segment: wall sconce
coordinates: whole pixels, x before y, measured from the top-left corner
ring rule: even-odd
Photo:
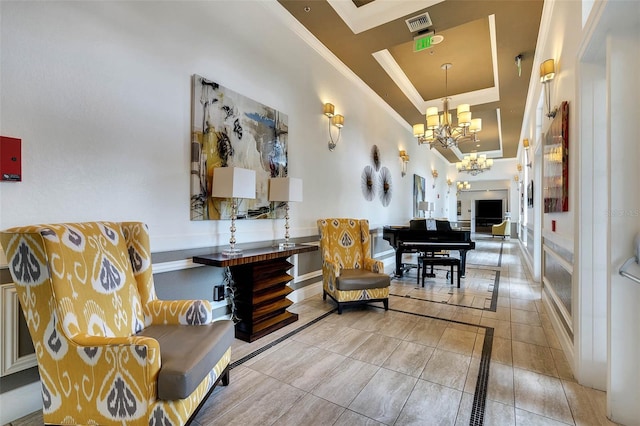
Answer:
[[[522,165],[521,163],[517,163],[517,171],[520,172],[522,171]]]
[[[555,76],[555,64],[553,59],[548,59],[543,62],[540,66],[540,80],[544,88],[547,107],[548,113],[545,115],[549,118],[554,118],[557,112],[557,108],[551,109],[550,105],[551,91],[551,87],[550,85],[553,80]]]
[[[434,184],[433,182],[432,188],[435,188],[436,186],[436,182],[435,184],[437,177],[438,179],[438,171],[435,169],[432,170],[432,175],[434,179]]]
[[[449,194],[451,189],[451,187],[453,183],[453,181],[449,178],[447,178],[447,182],[446,182],[448,187],[447,194]]]
[[[519,175],[515,175],[514,178],[514,180],[516,183],[519,182]]]
[[[399,152],[399,156],[402,162],[401,169],[401,175],[403,178],[406,174],[407,164],[410,160],[410,156],[407,154],[405,150],[400,150]]]
[[[323,107],[323,113],[327,116],[329,123],[329,132],[330,140],[328,143],[328,147],[330,151],[334,151],[339,140],[342,128],[344,124],[344,117],[339,114],[334,114],[335,108],[333,104],[329,103],[325,103]],[[331,131],[331,124],[338,128],[338,133],[337,137],[334,141]]]
[[[526,138],[524,139],[523,140],[523,147],[525,150],[525,154],[527,160],[528,158],[528,154],[530,145],[529,141],[530,140]],[[532,161],[530,161],[526,163],[526,165],[529,169],[530,168],[532,167],[531,162]]]

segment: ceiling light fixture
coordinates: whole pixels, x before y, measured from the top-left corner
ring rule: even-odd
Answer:
[[[457,190],[456,195],[458,195],[464,190],[469,190],[470,188],[471,187],[469,182],[467,181],[463,181],[465,182],[457,182],[456,187],[457,185]]]
[[[472,153],[464,157],[462,161],[456,163],[456,167],[459,172],[465,172],[469,173],[474,176],[485,171],[489,170],[493,165],[493,159],[487,159],[485,154],[479,155],[478,157],[477,153]]]
[[[445,70],[445,98],[442,99],[443,103],[443,112],[441,115],[437,107],[428,107],[426,113],[426,131],[425,124],[421,123],[413,125],[413,131],[414,135],[418,140],[419,144],[429,143],[430,147],[439,146],[443,148],[457,147],[460,142],[469,141],[477,142],[476,133],[481,131],[481,119],[472,119],[470,108],[470,104],[461,104],[457,106],[457,118],[458,122],[457,127],[453,125],[449,111],[449,98],[447,94],[448,69],[452,67],[452,63],[445,63],[440,67]]]

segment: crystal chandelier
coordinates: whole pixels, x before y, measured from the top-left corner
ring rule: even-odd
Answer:
[[[470,155],[464,156],[462,161],[456,163],[456,167],[459,172],[465,172],[469,173],[474,176],[485,171],[489,170],[493,165],[493,159],[487,159],[484,154],[478,156],[476,153],[471,153]]]
[[[471,119],[470,104],[460,104],[457,108],[457,126],[453,125],[449,111],[449,99],[446,95],[447,91],[447,70],[453,65],[450,63],[445,63],[440,67],[445,70],[445,98],[442,99],[443,103],[443,112],[441,115],[437,107],[429,107],[426,111],[426,131],[424,123],[417,124],[413,125],[413,132],[419,144],[429,143],[430,147],[439,146],[443,148],[457,147],[460,142],[468,141],[477,142],[476,132],[481,131],[481,119]]]

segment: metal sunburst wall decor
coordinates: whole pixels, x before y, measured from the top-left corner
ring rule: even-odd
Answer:
[[[379,195],[382,205],[385,207],[389,205],[392,197],[392,188],[391,173],[387,167],[382,167],[380,170],[379,184],[380,186],[379,191]]]
[[[364,196],[367,201],[372,201],[375,197],[374,172],[373,166],[367,165],[364,169],[361,176],[361,186],[362,192]]]

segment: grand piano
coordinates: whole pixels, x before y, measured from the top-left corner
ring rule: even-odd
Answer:
[[[412,220],[410,226],[383,226],[383,239],[389,242],[396,252],[396,268],[395,275],[399,277],[403,275],[402,254],[414,252],[435,252],[443,250],[458,250],[461,262],[461,275],[465,277],[466,263],[466,254],[468,250],[475,249],[475,242],[471,240],[471,235],[470,231],[452,230],[448,221],[436,221],[437,230],[427,230],[424,220]]]

